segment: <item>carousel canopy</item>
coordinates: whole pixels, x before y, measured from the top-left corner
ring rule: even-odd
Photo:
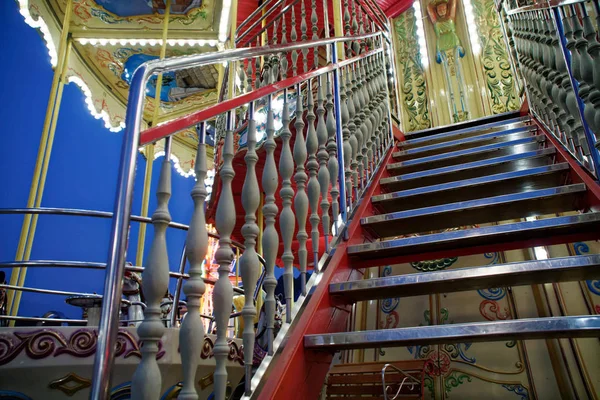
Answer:
[[[16,0],[27,24],[39,30],[47,46],[51,65],[56,68],[64,19],[67,7],[72,6],[68,40],[70,48],[66,64],[66,75],[68,82],[78,85],[85,95],[88,109],[98,119],[102,119],[107,129],[117,132],[123,129],[130,80],[135,69],[143,62],[161,57],[162,46],[166,57],[177,56],[222,50],[228,37],[231,0],[170,0],[171,6],[167,11],[167,0]],[[148,126],[162,123],[216,103],[218,97],[219,81],[222,65],[212,65],[164,74],[160,86],[156,76],[148,83],[143,122]],[[173,157],[180,174],[189,176],[193,174],[193,162],[197,145],[197,136],[194,127],[176,134],[173,146]],[[157,143],[156,155],[161,156],[162,143]]]

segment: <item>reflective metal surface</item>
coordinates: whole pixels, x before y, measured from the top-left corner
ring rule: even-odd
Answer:
[[[438,127],[426,129],[426,130],[410,132],[405,135],[406,140],[403,144],[407,143],[409,144],[418,143],[418,141],[428,141],[434,138],[439,138],[469,133],[480,132],[493,129],[508,129],[512,124],[525,123],[531,119],[527,116],[520,117],[516,113],[514,118],[496,121],[478,125],[477,122],[486,119],[490,117],[486,117],[469,121],[465,124],[454,124]]]
[[[361,225],[380,237],[387,237],[413,233],[427,232],[435,230],[484,223],[569,211],[578,210],[578,201],[586,192],[586,184],[569,185],[466,201],[377,215],[361,219]]]
[[[400,162],[387,165],[387,170],[390,174],[394,175],[416,171],[423,171],[443,167],[483,160],[500,156],[532,151],[538,148],[539,144],[546,140],[545,136],[530,136],[505,142],[495,143],[468,149],[449,152]]]
[[[513,171],[447,183],[416,188],[373,196],[371,200],[373,205],[379,210],[386,212],[401,211],[416,208],[469,200],[486,196],[494,196],[544,188],[558,186],[566,182],[569,169],[568,163],[563,163]]]
[[[330,284],[329,291],[331,295],[340,296],[349,302],[399,297],[408,297],[412,296],[473,290],[496,287],[527,285],[538,283],[542,283],[596,279],[600,278],[600,254],[589,256],[577,256],[534,261],[519,262],[496,265],[408,274]]]
[[[480,161],[470,162],[462,164],[405,174],[381,179],[379,184],[386,190],[391,191],[404,190],[429,185],[438,184],[467,179],[539,166],[550,164],[551,162],[550,156],[555,155],[557,149],[551,148],[530,151],[498,157]]]
[[[308,335],[304,337],[305,348],[333,351],[348,349],[372,348],[414,345],[424,345],[463,342],[478,342],[573,337],[581,338],[586,337],[596,337],[600,335],[600,316],[574,316],[566,317],[537,318],[479,323],[454,324],[390,329],[383,330],[350,332],[318,335]]]
[[[518,138],[523,138],[533,134],[537,130],[529,125],[523,127],[478,135],[432,144],[426,144],[426,145],[398,151],[393,154],[394,159],[398,161],[412,159],[418,157],[444,153],[457,150],[471,148],[487,144],[502,142],[512,140]]]
[[[352,256],[367,258],[385,257],[393,255],[403,255],[446,250],[475,246],[524,241],[533,237],[541,239],[564,234],[598,233],[596,237],[600,237],[600,213],[589,213],[572,216],[567,216],[499,225],[438,233],[383,241],[350,246],[348,248],[348,254]]]

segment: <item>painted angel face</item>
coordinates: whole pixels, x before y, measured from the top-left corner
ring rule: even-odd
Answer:
[[[441,3],[437,5],[436,10],[437,12],[440,17],[445,17],[447,13],[447,4],[445,3]]]

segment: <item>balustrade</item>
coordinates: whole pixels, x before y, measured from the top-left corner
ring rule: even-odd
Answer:
[[[260,270],[258,249],[259,227],[258,215],[260,198],[264,193],[262,247],[265,267],[264,280],[267,354],[272,356],[276,350],[276,268],[283,267],[286,323],[291,323],[295,312],[294,267],[300,273],[300,293],[306,296],[308,268],[318,273],[319,260],[340,237],[341,231],[391,141],[384,38],[372,28],[381,23],[359,2],[344,1],[346,29],[344,38],[320,39],[328,36],[329,23],[318,18],[326,13],[327,2],[312,0],[267,1],[254,16],[258,20],[240,25],[241,42],[251,47],[144,64],[134,74],[127,115],[127,149],[165,138],[182,129],[199,124],[199,141],[195,169],[197,180],[191,194],[194,208],[186,243],[186,257],[189,263],[189,278],[183,287],[189,312],[182,322],[180,333],[183,379],[180,398],[197,399],[196,373],[204,332],[200,314],[200,302],[205,292],[203,266],[208,244],[205,209],[206,146],[203,139],[208,121],[217,120],[217,147],[215,162],[219,173],[214,193],[219,195],[209,205],[219,237],[215,260],[218,265],[218,277],[213,290],[214,320],[216,324],[214,390],[216,399],[224,400],[228,382],[227,367],[229,348],[227,332],[232,309],[233,288],[229,277],[234,256],[232,245],[234,239],[243,240],[245,247],[238,264],[246,297],[240,314],[244,322],[243,339],[246,394],[250,394],[256,336],[254,322],[258,312],[252,293],[256,291]],[[237,82],[236,91],[217,105],[149,129],[140,134],[140,116],[145,84],[152,74],[220,62],[228,62]],[[133,397],[146,399],[157,398],[161,381],[155,357],[165,326],[157,317],[156,310],[166,289],[169,276],[165,230],[170,221],[167,207],[170,190],[170,163],[167,156],[164,162],[157,194],[159,201],[153,219],[155,234],[144,277],[144,293],[148,302],[145,318],[138,331],[143,342],[142,359],[134,378]],[[131,185],[133,176],[131,153],[125,153],[121,174],[125,186]],[[130,204],[126,200],[115,216],[117,226],[128,225]],[[240,191],[237,186],[236,174],[245,177]],[[345,59],[338,58],[338,48],[344,49]],[[243,224],[237,221],[236,214],[243,215]],[[100,368],[100,376],[106,376],[106,369]],[[279,254],[283,265],[276,265]],[[109,284],[120,285],[115,279]],[[306,7],[312,7],[308,17]],[[365,34],[365,25],[371,33]]]
[[[513,10],[506,10],[507,4],[501,12],[508,16],[508,26],[503,27],[508,42],[514,41],[519,68],[532,110],[546,126],[549,131],[562,143],[581,164],[597,177],[600,165],[599,161],[597,136],[600,132],[600,85],[600,67],[598,57],[600,53],[600,44],[598,40],[598,24],[594,25],[589,13],[594,13],[598,21],[598,4],[596,0],[564,3],[559,1],[547,4],[536,4]]]

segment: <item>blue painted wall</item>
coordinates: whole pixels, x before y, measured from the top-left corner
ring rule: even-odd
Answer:
[[[25,24],[15,1],[1,1],[0,5],[4,34],[0,36],[0,66],[3,76],[0,93],[0,112],[2,143],[0,147],[0,207],[25,207],[31,181],[53,74],[44,41],[36,31]],[[85,106],[83,93],[72,84],[65,87],[42,205],[46,207],[66,207],[112,211],[123,132],[113,133],[104,128],[104,122],[93,118]],[[98,262],[106,262],[110,221],[76,217],[40,216],[31,259],[88,260]],[[64,269],[30,269],[27,274],[26,286],[85,292],[103,292],[104,271]],[[81,318],[81,310],[65,304],[62,296],[23,293],[19,315],[28,316],[39,316],[49,310],[61,311],[69,318]],[[189,193],[194,184],[193,178],[182,178],[173,168],[173,193],[170,209],[174,221],[189,221],[193,206]],[[0,216],[0,260],[14,260],[23,216]],[[171,270],[177,269],[184,238],[184,232],[172,230],[167,234]],[[134,207],[134,213],[140,213],[145,161],[141,155],[138,160]],[[134,222],[130,235],[131,250],[126,258],[134,262],[138,227]],[[153,188],[156,186],[161,158],[154,165]],[[147,233],[146,252],[154,231],[149,227]],[[151,196],[150,211],[156,207],[156,198]]]

